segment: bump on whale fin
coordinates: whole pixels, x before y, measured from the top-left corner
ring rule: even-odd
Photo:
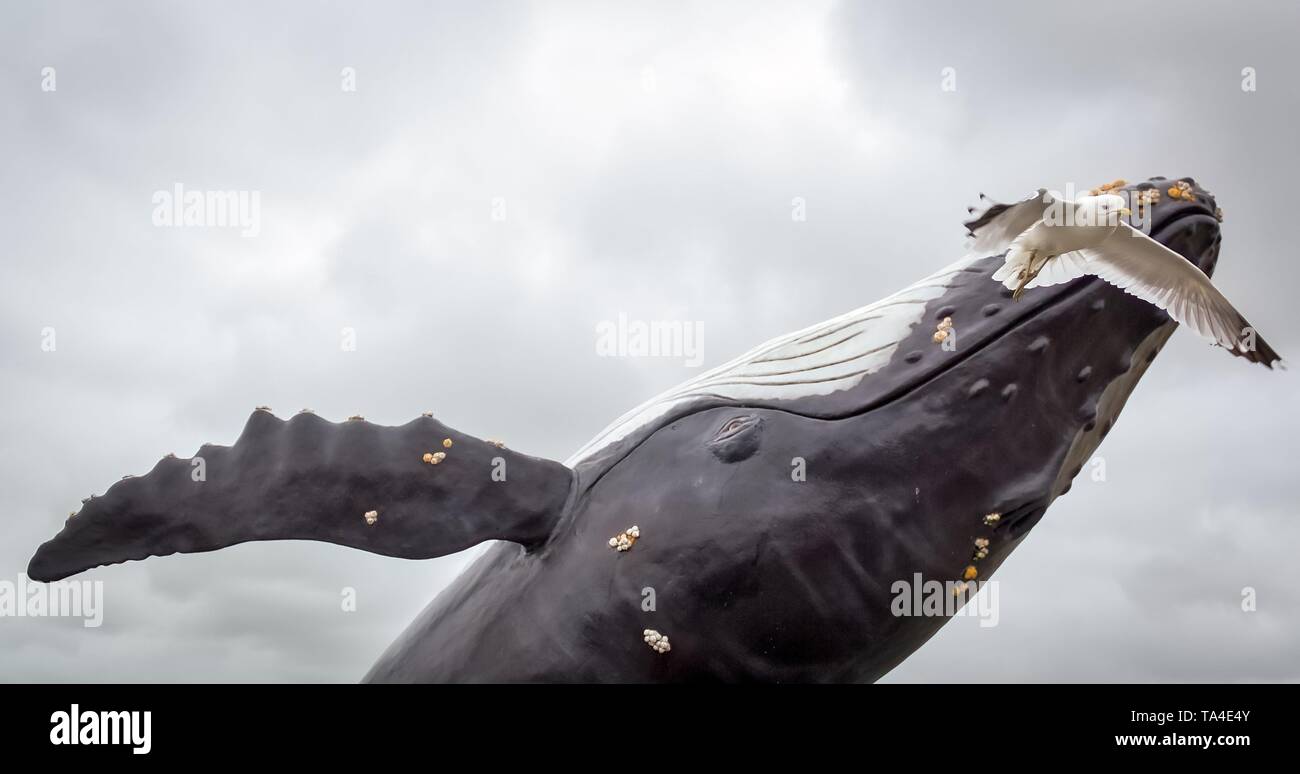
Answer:
[[[121,479],[102,495],[90,498],[54,538],[40,546],[29,563],[28,576],[37,581],[57,580],[102,565],[178,553],[206,552],[249,541],[294,539],[324,541],[389,556],[414,559],[439,557],[494,538],[533,547],[545,542],[564,510],[574,483],[574,472],[558,462],[526,456],[454,430],[427,415],[398,427],[375,425],[358,417],[336,424],[305,411],[286,421],[260,408],[254,411],[233,447],[206,445],[191,459],[166,456],[146,475]],[[442,453],[435,465],[424,457]]]

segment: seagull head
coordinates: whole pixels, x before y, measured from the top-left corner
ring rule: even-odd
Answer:
[[[1093,196],[1083,196],[1078,198],[1077,206],[1083,209],[1088,222],[1096,224],[1104,224],[1113,225],[1117,223],[1120,216],[1131,215],[1131,211],[1127,206],[1126,200],[1120,195],[1107,193]]]

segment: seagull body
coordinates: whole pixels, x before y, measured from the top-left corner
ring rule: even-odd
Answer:
[[[1281,358],[1212,283],[1206,274],[1187,259],[1121,219],[1130,213],[1123,197],[1110,193],[1082,196],[1073,201],[1055,197],[1042,188],[1037,194],[1015,205],[995,205],[970,224],[975,249],[987,254],[1006,249],[1004,264],[991,276],[1012,291],[1017,299],[1028,289],[1064,283],[1091,274],[1166,311],[1176,322],[1188,326],[1201,337],[1237,355],[1269,367]]]
[[[1026,288],[1056,284],[1086,273],[1083,250],[1097,250],[1105,241],[1115,238],[1120,229],[1119,215],[1129,213],[1121,196],[1107,195],[1081,197],[1077,202],[1061,201],[1058,210],[1062,217],[1051,219],[1045,216],[1023,232],[1011,242],[1004,264],[994,275],[995,280],[1001,281],[1019,297]]]

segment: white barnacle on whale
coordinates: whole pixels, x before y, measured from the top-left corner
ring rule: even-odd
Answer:
[[[634,525],[616,535],[608,540],[608,545],[612,548],[619,552],[625,552],[630,550],[640,536],[640,531],[638,525]]]
[[[652,629],[645,629],[643,632],[643,641],[647,643],[651,649],[660,654],[665,654],[671,650],[671,645],[667,636],[663,635],[657,631]]]

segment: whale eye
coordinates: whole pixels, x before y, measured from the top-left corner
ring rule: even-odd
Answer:
[[[725,423],[719,431],[715,439],[722,439],[734,434],[745,428],[754,417],[737,417],[731,419]]]
[[[742,415],[729,418],[719,427],[707,445],[714,455],[725,462],[735,462],[748,458],[759,448],[762,419],[756,415]]]

